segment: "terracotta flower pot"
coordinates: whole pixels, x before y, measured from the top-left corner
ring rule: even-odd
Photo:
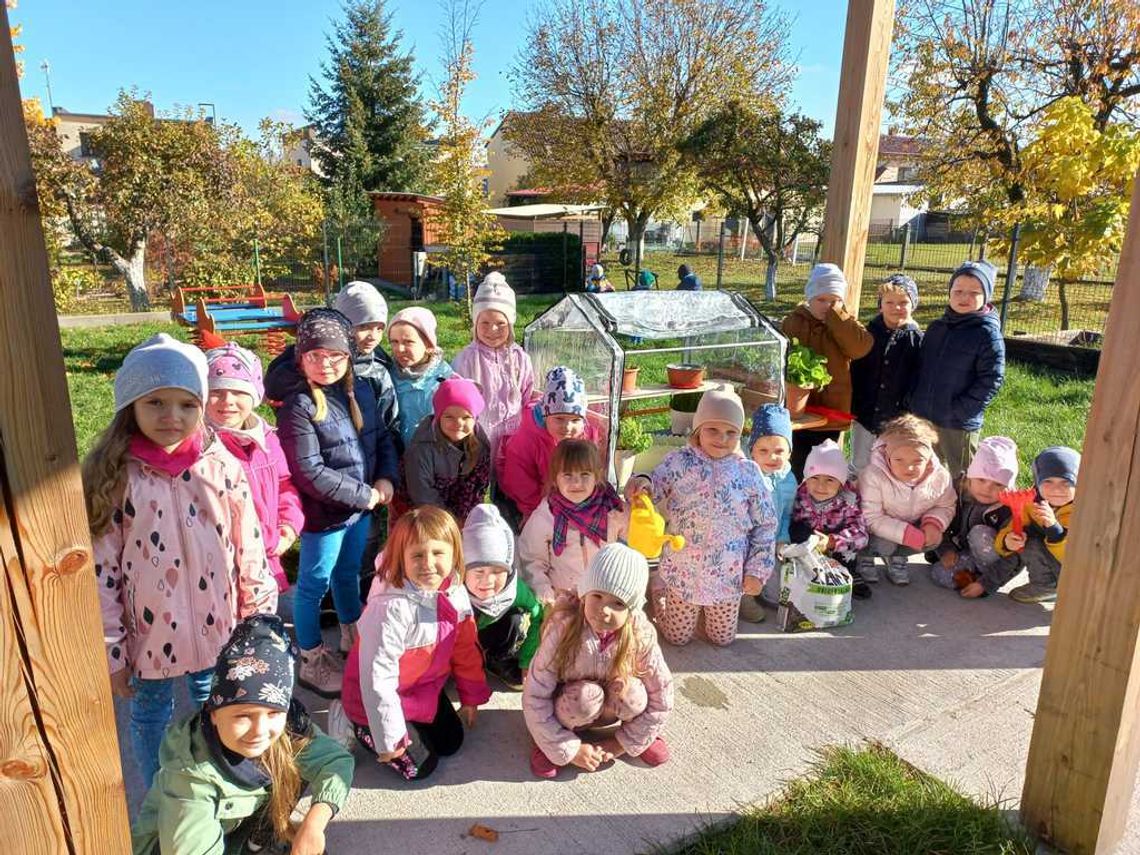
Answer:
[[[808,402],[808,397],[814,387],[800,387],[789,383],[785,385],[786,402],[786,406],[793,418],[803,415]]]
[[[634,393],[637,389],[637,383],[639,367],[628,367],[624,369],[622,384],[622,391],[625,393]]]
[[[666,365],[668,382],[671,387],[681,389],[694,389],[699,388],[704,379],[705,370],[703,366],[677,363]]]

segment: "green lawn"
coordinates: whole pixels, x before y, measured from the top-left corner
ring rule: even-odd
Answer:
[[[747,810],[730,826],[708,831],[674,852],[680,855],[861,855],[909,855],[920,853],[1030,855],[1035,849],[1027,834],[1010,826],[999,803],[978,804],[944,783],[917,770],[878,744],[859,749],[825,748],[810,775],[792,782],[770,803]]]

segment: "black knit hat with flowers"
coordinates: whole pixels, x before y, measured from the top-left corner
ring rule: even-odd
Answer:
[[[352,327],[347,318],[336,310],[325,308],[314,308],[304,313],[298,323],[296,334],[296,346],[295,351],[298,357],[309,351],[321,349],[352,354]]]
[[[249,617],[240,622],[219,654],[212,679],[210,693],[204,705],[207,711],[234,704],[255,704],[284,711],[289,709],[294,687],[294,663],[297,651],[287,632],[283,621],[275,615],[258,614]]]

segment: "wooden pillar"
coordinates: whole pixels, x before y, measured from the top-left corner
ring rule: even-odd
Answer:
[[[1140,669],[1137,659],[1140,630],[1140,448],[1140,375],[1136,371],[1136,342],[1140,340],[1140,180],[1136,181],[1131,204],[1132,214],[1119,265],[1087,430],[1074,514],[1049,637],[1022,798],[1022,816],[1029,830],[1074,853],[1106,853],[1113,850],[1125,828],[1140,758]]]
[[[129,852],[127,816],[96,588],[66,380],[6,11],[0,6],[0,423],[0,614],[0,822],[7,851],[27,853]]]
[[[847,304],[852,313],[858,313],[880,129],[894,18],[894,0],[849,0],[848,6],[832,157],[819,261],[835,263],[844,271],[849,284]]]

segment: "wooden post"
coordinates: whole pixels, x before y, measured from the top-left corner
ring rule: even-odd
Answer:
[[[1044,672],[1031,741],[1022,804],[1023,819],[1030,830],[1074,853],[1106,853],[1113,850],[1125,828],[1140,757],[1140,672],[1137,661],[1140,632],[1140,572],[1135,555],[1140,533],[1140,379],[1135,370],[1135,346],[1140,337],[1140,179],[1132,195],[1130,222],[1119,264],[1087,431],[1075,508],[1046,653]]]
[[[845,273],[849,286],[847,305],[852,313],[858,313],[880,129],[894,18],[894,0],[849,0],[848,6],[833,150],[819,260],[837,264]]]
[[[0,227],[0,562],[5,577],[0,581],[0,820],[6,850],[24,853],[129,852],[129,831],[98,602],[63,361],[6,10],[0,6]]]

